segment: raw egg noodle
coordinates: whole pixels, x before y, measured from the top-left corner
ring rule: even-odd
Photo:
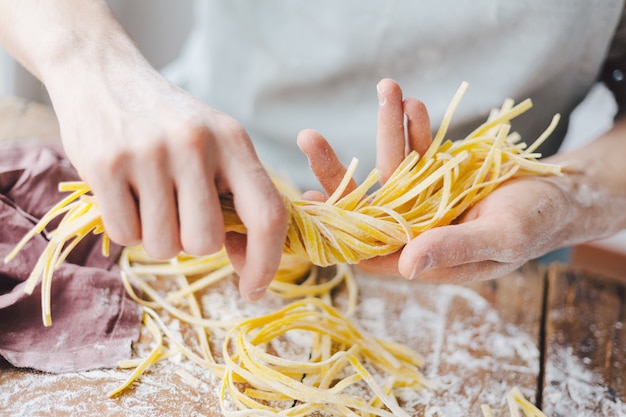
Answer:
[[[383,185],[370,192],[382,175],[376,169],[355,189],[348,188],[358,163],[352,160],[338,188],[325,202],[301,201],[299,192],[286,181],[274,178],[289,214],[289,226],[280,268],[268,290],[288,303],[270,314],[224,320],[208,317],[198,301],[199,295],[235,273],[224,250],[202,258],[183,254],[164,262],[152,260],[141,246],[124,248],[120,257],[121,278],[129,296],[143,307],[143,324],[151,335],[153,347],[147,356],[119,363],[121,368],[134,368],[126,381],[107,395],[120,395],[153,364],[179,354],[221,379],[220,402],[225,416],[307,416],[313,414],[355,416],[410,416],[399,404],[395,392],[400,389],[437,389],[421,372],[422,357],[407,346],[374,338],[359,328],[352,316],[358,302],[358,289],[349,264],[395,252],[420,233],[450,223],[508,179],[531,175],[561,175],[561,166],[540,162],[536,149],[552,133],[559,119],[556,115],[544,133],[528,147],[511,128],[510,121],[532,107],[529,99],[516,105],[510,98],[491,113],[486,121],[461,141],[444,140],[453,114],[468,86],[464,82],[454,97],[431,144],[423,157],[412,151]],[[48,234],[49,242],[26,282],[25,291],[30,294],[41,280],[42,319],[46,326],[52,325],[49,295],[54,271],[82,239],[90,233],[103,235],[102,252],[108,256],[109,240],[102,224],[99,207],[87,184],[80,182],[63,182],[58,189],[71,193],[52,208],[4,259],[9,263],[33,236],[42,232],[53,219],[62,217],[58,227]],[[290,332],[307,335],[307,358],[283,357],[272,348],[272,342],[287,338]],[[512,417],[539,417],[546,417],[514,387],[506,398]],[[220,197],[226,230],[243,233],[247,231],[235,212],[232,198]],[[196,342],[192,348],[165,323],[173,318],[191,327]],[[347,295],[344,312],[334,305],[332,293],[342,287]],[[199,380],[180,368],[178,375],[196,387]],[[213,347],[211,337],[221,337],[221,350]],[[489,405],[481,406],[484,417],[493,416]],[[168,282],[166,292],[157,283]]]

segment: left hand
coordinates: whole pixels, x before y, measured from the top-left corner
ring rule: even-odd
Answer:
[[[429,117],[425,104],[412,96],[404,99],[400,86],[392,79],[382,79],[377,86],[379,104],[376,140],[377,155],[376,166],[382,173],[381,182],[385,182],[397,167],[411,151],[416,151],[421,155],[425,153],[432,140]],[[298,136],[298,145],[308,158],[312,171],[316,175],[326,194],[332,194],[343,178],[346,170],[324,137],[314,130],[302,130]],[[400,251],[392,254],[363,261],[358,266],[371,273],[398,274],[398,263]],[[303,194],[303,199],[324,201],[328,196],[318,191],[308,191]],[[353,180],[345,193],[355,189],[356,185]]]
[[[552,178],[536,177],[525,177],[504,183],[472,207],[454,224],[431,229],[414,238],[404,247],[399,258],[398,268],[401,275],[407,278],[436,282],[462,282],[498,278],[518,268],[528,261],[560,247],[570,238],[569,225],[573,219],[572,204],[564,190]]]

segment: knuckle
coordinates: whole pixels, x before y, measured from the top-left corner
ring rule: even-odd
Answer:
[[[194,122],[188,122],[178,128],[175,136],[176,138],[176,145],[191,152],[196,153],[204,149],[209,137],[209,130],[207,126],[203,124]]]
[[[219,121],[220,127],[224,134],[238,142],[243,141],[248,141],[249,139],[248,133],[245,129],[238,121],[231,117],[223,114]]]
[[[157,242],[154,238],[149,240],[144,240],[143,244],[146,252],[151,257],[157,260],[163,260],[170,259],[174,257],[179,254],[181,250],[180,246],[172,242],[163,242],[165,241]]]
[[[93,175],[102,175],[104,178],[115,177],[126,168],[131,158],[130,152],[120,150],[115,152],[103,153],[97,154],[92,156],[91,162],[87,162],[86,166],[90,168],[89,171],[93,173]]]
[[[161,164],[166,160],[168,148],[163,136],[157,136],[147,140],[140,140],[137,144],[133,146],[132,153],[133,157],[143,163],[150,163]]]
[[[246,130],[240,124],[236,123],[234,124],[230,124],[229,128],[228,128],[230,135],[239,140],[246,140],[248,139],[248,135]]]
[[[217,252],[221,249],[223,245],[223,241],[212,239],[200,237],[190,237],[182,236],[182,250],[186,253],[190,255],[199,256],[204,256],[212,254]]]
[[[121,225],[117,226],[113,225],[108,225],[104,221],[105,225],[104,226],[107,234],[112,241],[120,245],[125,246],[131,246],[137,244],[141,241],[141,231],[137,228],[132,227],[128,225]]]
[[[273,201],[271,205],[267,209],[263,211],[262,216],[264,220],[263,223],[268,230],[276,230],[284,227],[286,228],[288,217],[287,209],[285,207],[281,199],[277,199],[277,201]]]

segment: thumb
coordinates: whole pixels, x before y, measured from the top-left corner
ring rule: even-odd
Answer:
[[[485,263],[493,268],[498,264],[503,263],[510,264],[524,257],[517,254],[512,248],[519,246],[514,242],[520,240],[519,236],[514,238],[502,232],[502,228],[489,221],[477,219],[469,222],[435,228],[421,234],[407,244],[403,250],[398,263],[400,273],[407,279],[421,278],[430,271],[435,269],[443,274],[444,270],[456,269],[454,276],[459,278],[459,268],[464,267],[474,275],[479,272],[475,264]],[[475,266],[469,268],[470,264]]]

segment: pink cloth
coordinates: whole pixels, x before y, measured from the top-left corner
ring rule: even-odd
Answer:
[[[139,306],[128,298],[121,282],[115,261],[122,248],[112,244],[110,257],[101,256],[101,237],[91,237],[80,244],[65,263],[53,275],[51,300],[52,326],[45,328],[42,323],[39,285],[31,296],[23,292],[24,283],[48,241],[42,236],[37,234],[13,260],[6,265],[2,260],[45,212],[66,195],[57,191],[58,182],[79,179],[60,149],[49,146],[16,147],[0,147],[0,355],[13,365],[51,372],[68,372],[115,366],[119,360],[130,358],[133,341],[139,337],[141,315]]]

